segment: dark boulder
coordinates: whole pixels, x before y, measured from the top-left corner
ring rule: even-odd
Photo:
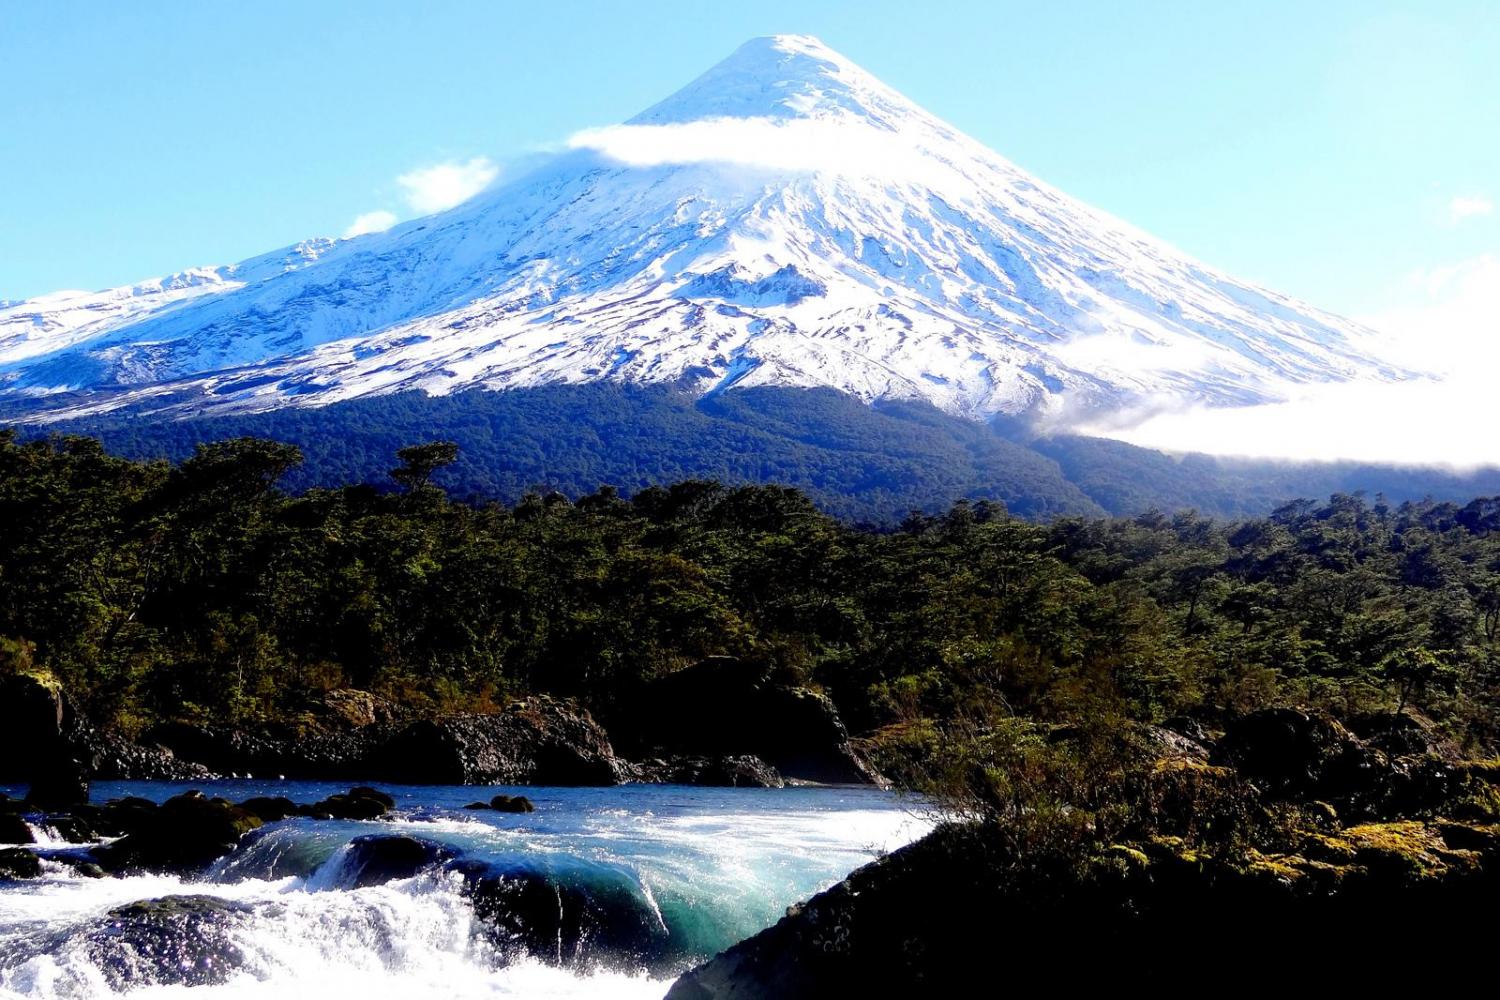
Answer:
[[[249,906],[209,896],[187,895],[141,901],[114,908],[105,917],[83,930],[85,949],[112,989],[122,990],[154,985],[203,986],[223,983],[241,966],[245,958],[233,939],[232,931],[250,916]]]
[[[632,874],[608,865],[577,862],[564,871],[548,871],[522,863],[506,867],[460,865],[476,916],[489,932],[492,945],[507,961],[527,957],[558,965],[589,965],[599,962],[655,965],[671,958],[671,937],[658,912]]]
[[[148,829],[157,822],[156,814],[159,807],[157,803],[141,797],[130,796],[107,802],[93,814],[93,821],[97,830],[104,835],[118,837]]]
[[[312,715],[324,730],[352,730],[397,721],[402,713],[396,705],[367,691],[349,688],[326,691],[310,707]]]
[[[170,799],[153,811],[140,814],[141,823],[137,829],[118,840],[93,850],[94,858],[109,871],[158,870],[188,874],[197,872],[232,850],[244,834],[263,825],[259,817],[222,799],[208,799],[198,792],[188,792]]]
[[[98,841],[100,837],[89,816],[80,814],[83,810],[76,810],[72,813],[50,814],[45,817],[45,824],[58,839],[70,844],[83,844]]]
[[[1317,799],[1340,805],[1362,803],[1379,794],[1391,771],[1388,758],[1366,745],[1330,716],[1287,708],[1275,708],[1256,711],[1230,720],[1211,757],[1214,764],[1231,767],[1270,797],[1303,800]]]
[[[463,808],[466,810],[475,811],[490,810],[493,808],[489,802],[480,801],[477,801],[466,804]]]
[[[275,797],[261,796],[251,798],[239,803],[239,807],[255,815],[267,823],[275,822],[298,814],[298,805],[287,797]]]
[[[30,844],[34,842],[35,838],[31,828],[18,812],[10,811],[0,811],[0,844]]]
[[[34,763],[26,801],[29,807],[44,811],[61,810],[88,802],[89,793],[88,766],[72,757],[58,745],[55,751]]]
[[[650,682],[610,714],[607,723],[626,754],[632,758],[684,756],[724,757],[755,756],[765,761],[787,779],[831,783],[879,783],[881,778],[854,748],[833,704],[824,694],[778,682],[768,666],[718,656]]]
[[[1149,970],[1151,957],[1167,947],[1174,981],[1203,981],[1223,974],[1246,940],[1276,941],[1261,961],[1233,962],[1235,985],[1283,989],[1289,981],[1334,989],[1390,976],[1400,963],[1358,963],[1350,958],[1395,940],[1412,954],[1457,956],[1485,953],[1491,942],[1495,865],[1500,862],[1500,838],[1489,828],[1380,822],[1311,838],[1326,850],[1327,859],[1228,848],[1217,854],[1174,837],[1108,845],[1071,834],[1058,839],[982,825],[944,825],[923,839],[858,870],[831,889],[791,908],[781,921],[679,978],[667,1000],[793,1000],[828,997],[950,997],[995,991],[999,954],[1028,973],[1057,976],[1070,989],[1117,990],[1122,977]],[[1419,970],[1425,982],[1435,973],[1430,963]]]
[[[395,808],[395,798],[388,793],[368,786],[358,786],[351,789],[348,794],[352,798],[357,798],[373,800],[382,805],[385,809],[389,810]]]
[[[618,785],[621,771],[606,733],[590,716],[572,704],[536,696],[492,715],[466,715],[416,723],[398,732],[373,753],[369,772],[387,780],[414,783],[449,784]]]
[[[1449,761],[1459,761],[1462,756],[1457,746],[1440,732],[1433,721],[1412,711],[1399,714],[1387,712],[1355,714],[1347,719],[1348,729],[1371,747],[1393,757],[1433,757]]]
[[[38,878],[41,873],[40,861],[35,853],[28,849],[12,847],[0,849],[0,879],[13,880]]]
[[[42,757],[58,754],[67,710],[60,688],[50,677],[19,673],[0,676],[0,781],[32,781],[32,768]]]
[[[535,807],[531,800],[524,796],[514,796],[502,794],[493,797],[488,806],[495,811],[510,813],[530,813],[535,811]]]
[[[63,737],[72,720],[72,713],[58,685],[50,676],[27,674],[0,675],[0,779],[28,784],[27,805],[38,810],[61,809],[87,800],[90,761],[80,759]]]
[[[368,787],[356,787],[346,793],[333,795],[298,812],[318,818],[328,818],[346,820],[369,820],[378,819],[386,815],[394,804],[393,798],[387,794]]]
[[[384,884],[394,880],[411,878],[423,871],[439,866],[455,857],[455,852],[446,846],[427,840],[404,836],[371,835],[354,838],[342,855],[330,863],[338,865],[337,880],[342,888],[358,888]]]

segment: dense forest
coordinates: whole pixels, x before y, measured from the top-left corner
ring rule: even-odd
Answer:
[[[50,671],[93,718],[132,733],[160,719],[211,719],[238,724],[294,719],[309,695],[344,685],[368,689],[427,712],[489,707],[530,691],[574,697],[597,709],[646,681],[717,653],[753,659],[830,694],[852,729],[884,747],[888,758],[931,756],[956,731],[1191,715],[1211,722],[1241,709],[1280,702],[1326,707],[1338,714],[1419,709],[1473,753],[1500,743],[1500,498],[1396,504],[1350,494],[1287,504],[1265,518],[1220,522],[1191,513],[1020,520],[996,502],[961,502],[940,515],[913,514],[891,531],[857,527],[828,516],[796,489],[688,481],[623,496],[607,486],[577,499],[529,493],[512,505],[451,498],[434,483],[459,454],[450,442],[407,447],[391,458],[391,483],[285,492],[279,485],[301,459],[296,447],[248,437],[203,445],[183,463],[123,460],[84,436],[28,440],[0,431],[0,669]]]
[[[1500,492],[1500,469],[1460,473],[1434,468],[1397,468],[1345,463],[1278,463],[1194,455],[1177,457],[1115,441],[1064,435],[1040,438],[1023,422],[996,420],[987,425],[941,412],[927,404],[889,401],[871,405],[832,390],[755,387],[699,396],[671,387],[602,383],[430,396],[416,391],[315,407],[173,419],[138,413],[109,414],[38,429],[98,436],[110,452],[131,458],[185,460],[199,444],[247,435],[282,441],[301,448],[305,459],[282,482],[290,491],[382,480],[396,448],[437,437],[460,444],[460,455],[434,479],[456,498],[482,497],[514,504],[530,490],[580,497],[609,482],[628,495],[653,485],[707,478],[731,485],[772,484],[797,488],[820,509],[844,520],[894,527],[913,509],[939,514],[961,499],[1002,501],[1013,514],[1038,520],[1070,515],[1133,515],[1152,507],[1230,518],[1264,515],[1290,499],[1359,490],[1384,493],[1395,502],[1427,498],[1460,502]]]

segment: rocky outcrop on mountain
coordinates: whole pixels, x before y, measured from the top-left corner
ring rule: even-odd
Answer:
[[[950,413],[982,419],[1005,413],[1042,417],[1174,400],[1237,406],[1283,398],[1288,385],[1407,378],[1372,331],[1235,279],[1055,190],[928,113],[814,38],[780,36],[752,40],[666,100],[457,207],[414,224],[343,240],[311,240],[226,267],[204,268],[101,293],[66,293],[0,307],[0,404],[24,418],[77,416],[121,407],[177,418],[325,404],[336,399],[412,390],[443,396],[469,388],[510,389],[604,381],[675,386],[700,395],[759,386],[827,387],[867,400],[925,400]],[[653,159],[617,155],[616,143],[653,148],[658,129],[713,130],[721,156]]]
[[[656,679],[608,717],[609,729],[630,757],[702,756],[715,758],[754,756],[767,763],[787,779],[829,783],[872,784],[882,780],[851,744],[849,735],[830,699],[809,689],[777,682],[768,666],[721,656]]]

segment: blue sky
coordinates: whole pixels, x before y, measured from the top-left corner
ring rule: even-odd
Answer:
[[[1500,4],[1341,2],[1178,3],[814,2],[707,5],[700,3],[261,3],[248,4],[8,3],[0,15],[0,298],[117,285],[200,264],[227,263],[314,235],[340,235],[363,213],[410,216],[465,176],[422,171],[456,163],[481,176],[580,129],[620,121],[671,92],[754,35],[785,32],[813,33],[915,100],[1051,183],[1234,273],[1338,311],[1364,317],[1419,305],[1434,275],[1500,255]]]

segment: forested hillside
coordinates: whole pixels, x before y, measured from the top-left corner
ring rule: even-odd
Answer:
[[[713,479],[729,484],[775,484],[798,488],[822,510],[846,520],[894,526],[911,510],[939,513],[961,499],[1002,501],[1016,515],[1037,519],[1106,513],[1134,515],[1152,507],[1230,517],[1264,515],[1288,500],[1361,490],[1397,501],[1426,499],[1457,501],[1500,492],[1500,469],[1463,475],[1438,469],[1403,469],[1342,463],[1302,464],[1172,456],[1114,441],[1077,437],[1035,438],[1024,425],[975,423],[915,402],[870,405],[832,390],[760,388],[731,390],[699,399],[669,388],[600,383],[434,397],[417,392],[355,400],[317,408],[286,408],[266,413],[156,421],[144,415],[113,416],[56,427],[32,426],[27,433],[70,432],[99,437],[112,452],[133,458],[186,459],[197,444],[247,435],[294,443],[306,458],[283,483],[292,490],[361,482],[389,484],[384,474],[397,447],[438,436],[460,444],[460,456],[436,478],[454,497],[478,496],[513,503],[529,490],[558,491],[575,500],[609,483],[625,494],[686,479]]]
[[[288,494],[276,485],[300,460],[295,447],[250,438],[207,445],[180,465],[119,459],[86,437],[24,442],[0,433],[0,669],[50,670],[91,717],[132,731],[161,718],[214,719],[237,724],[293,719],[309,695],[340,686],[367,688],[422,711],[485,707],[531,691],[573,696],[598,709],[641,683],[717,653],[758,660],[830,692],[852,729],[917,752],[946,728],[1012,716],[1052,722],[1103,717],[1225,716],[1241,708],[1280,702],[1329,707],[1342,714],[1409,707],[1433,714],[1453,739],[1479,750],[1500,738],[1500,498],[1391,505],[1345,494],[1287,505],[1265,518],[1229,522],[1153,512],[1130,518],[1060,517],[1046,524],[1014,518],[998,503],[961,503],[937,516],[913,516],[889,533],[857,528],[826,515],[798,490],[688,481],[623,498],[608,488],[575,499],[530,493],[515,504],[456,502],[435,485],[456,449],[443,443],[410,447],[391,459],[397,491],[358,485]]]

